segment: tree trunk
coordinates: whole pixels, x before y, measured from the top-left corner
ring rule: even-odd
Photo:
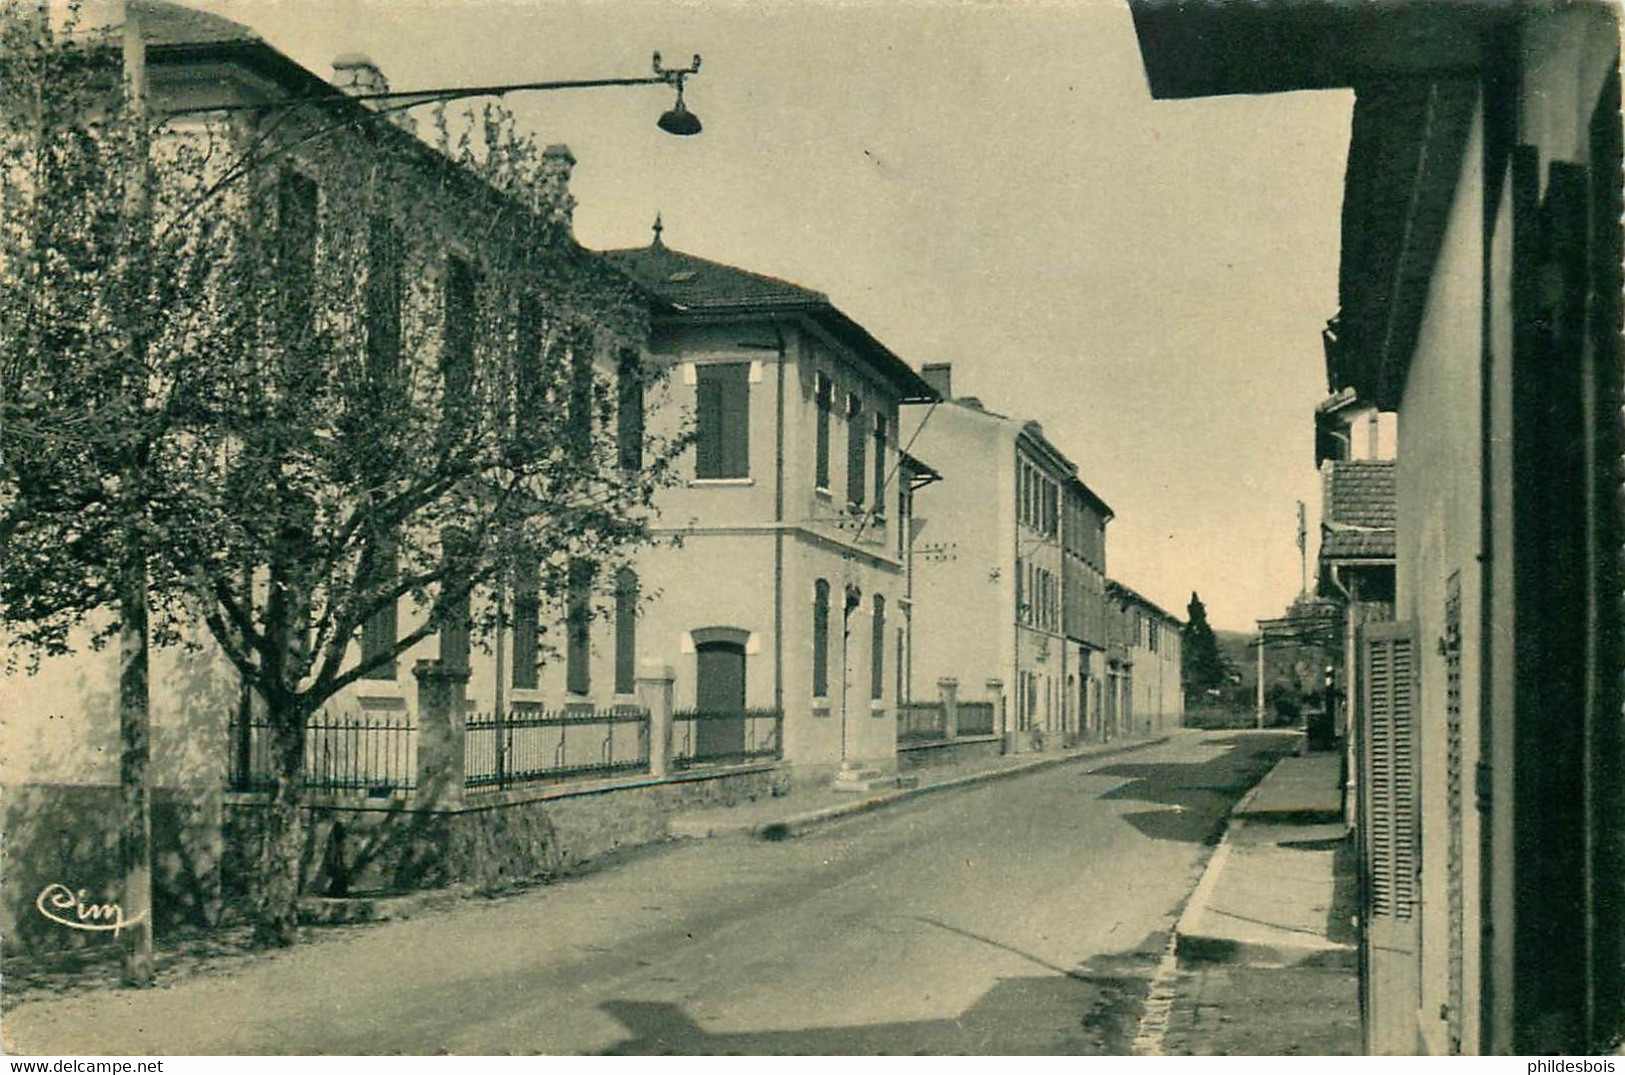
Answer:
[[[298,901],[301,885],[304,827],[302,792],[303,719],[292,721],[277,720],[273,714],[277,778],[263,815],[264,822],[260,852],[260,886],[256,911],[255,939],[261,946],[290,947],[297,939]]]

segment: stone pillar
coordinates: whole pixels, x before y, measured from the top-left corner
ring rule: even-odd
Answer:
[[[993,731],[1002,738],[1006,733],[1004,683],[1001,678],[988,678],[985,683],[985,688],[989,698],[993,701],[995,711]]]
[[[636,685],[639,703],[649,714],[649,754],[650,772],[653,777],[664,778],[669,774],[671,754],[671,738],[675,673],[670,665],[657,659],[641,660]]]
[[[465,787],[465,695],[471,672],[466,666],[451,665],[441,661],[424,659],[416,662],[413,671],[417,681],[418,702],[417,795],[420,803],[433,806],[458,806],[462,804]]]
[[[938,678],[937,686],[944,715],[944,738],[951,741],[958,737],[957,700],[958,680],[952,677]]]

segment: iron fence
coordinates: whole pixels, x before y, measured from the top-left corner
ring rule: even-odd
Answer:
[[[637,707],[615,707],[605,711],[569,708],[550,712],[538,704],[516,703],[511,711],[501,715],[492,713],[472,715],[465,722],[465,786],[471,790],[499,790],[518,784],[572,777],[648,771],[650,763],[649,713]]]
[[[672,718],[672,764],[674,768],[686,768],[694,765],[736,763],[782,757],[783,713],[778,709],[696,710],[677,711]]]
[[[908,702],[897,705],[897,736],[900,741],[914,741],[942,739],[946,737],[946,724],[944,706],[939,702]]]
[[[305,726],[299,780],[305,789],[364,793],[370,796],[385,796],[415,788],[417,767],[416,729],[406,712],[377,715],[314,715]],[[239,716],[229,721],[230,760],[228,768],[228,787],[238,791],[264,791],[274,786],[278,770],[273,730],[266,718],[255,717],[245,721]]]
[[[962,701],[957,703],[957,736],[992,735],[995,729],[995,703],[991,701],[978,701],[966,702]]]

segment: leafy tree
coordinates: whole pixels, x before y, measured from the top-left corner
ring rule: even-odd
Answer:
[[[209,122],[151,136],[152,207],[133,221],[116,180],[98,182],[90,163],[72,195],[114,234],[135,227],[141,259],[118,255],[115,240],[71,256],[38,243],[39,226],[7,200],[0,289],[29,330],[6,348],[0,497],[1,613],[28,652],[68,653],[77,628],[114,598],[122,535],[141,534],[165,640],[195,638],[200,623],[262,706],[271,731],[277,778],[264,813],[257,933],[264,943],[293,941],[302,839],[301,774],[306,724],[336,694],[437,635],[443,661],[464,663],[470,638],[495,628],[493,592],[515,580],[557,601],[585,562],[608,578],[614,563],[647,539],[651,497],[668,479],[685,438],[645,437],[629,459],[617,404],[645,397],[598,372],[606,355],[637,380],[647,305],[629,282],[572,241],[562,159],[519,132],[496,107],[454,121],[436,112],[432,145],[355,103],[328,100],[239,123]],[[77,138],[92,111],[66,104],[19,132],[18,142]],[[150,132],[107,111],[93,129],[144,154]],[[68,193],[37,166],[21,183],[42,204]],[[58,88],[19,71],[16,91],[54,102]],[[134,311],[143,348],[133,357],[116,327]]]
[[[1208,621],[1205,606],[1194,590],[1187,606],[1186,624],[1182,633],[1182,663],[1181,676],[1188,704],[1194,704],[1211,689],[1219,687],[1228,681],[1231,670],[1218,646],[1217,639]]]

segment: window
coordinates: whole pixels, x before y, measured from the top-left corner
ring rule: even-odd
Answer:
[[[862,421],[862,406],[857,394],[849,394],[847,411],[848,427],[848,455],[847,498],[850,505],[860,506],[864,503],[867,477],[867,434]]]
[[[398,641],[398,601],[392,598],[383,603],[365,622],[362,629],[361,648],[361,660],[363,664],[382,658],[392,653]],[[371,570],[376,585],[380,587],[392,585],[397,573],[397,543],[393,535],[373,537],[374,564]],[[363,678],[378,680],[394,680],[397,674],[396,662],[390,658],[366,673]]]
[[[1025,604],[1027,597],[1025,582],[1025,563],[1019,556],[1016,561],[1015,579],[1016,613],[1018,622],[1025,622],[1027,614]]]
[[[571,561],[568,571],[566,669],[566,690],[573,694],[584,695],[590,693],[590,646],[591,590],[594,572],[592,562],[577,559]]]
[[[538,685],[540,620],[538,565],[530,561],[515,569],[514,588],[513,631],[511,684],[514,688],[535,689]]]
[[[567,417],[570,449],[578,460],[590,457],[593,428],[594,380],[594,340],[590,330],[577,328],[571,332],[568,339],[569,363],[569,393]]]
[[[883,699],[884,693],[885,624],[885,600],[883,596],[876,594],[873,599],[871,647],[871,663],[870,674],[871,698],[876,700]]]
[[[886,415],[876,413],[874,423],[873,502],[876,515],[884,515],[886,503],[885,493],[886,473],[886,447],[888,436],[888,424]]]
[[[641,355],[635,347],[623,347],[618,354],[617,365],[617,452],[620,469],[631,472],[641,469],[643,461],[644,415],[644,393]]]
[[[833,399],[833,384],[826,375],[819,373],[815,377],[815,394],[817,411],[816,442],[816,488],[827,491],[830,487],[830,458]]]
[[[830,585],[825,579],[817,579],[815,585],[813,620],[813,644],[812,665],[813,695],[818,698],[828,697],[828,663],[830,607]]]
[[[474,272],[468,261],[454,256],[447,260],[444,300],[444,322],[441,359],[441,371],[447,406],[467,407],[474,379],[474,346],[476,305]]]
[[[636,574],[630,567],[622,567],[616,574],[615,607],[615,677],[614,692],[619,695],[629,695],[636,691],[636,627],[639,586]]]
[[[542,302],[535,293],[527,293],[519,300],[515,361],[515,386],[516,428],[521,431],[541,425],[546,413],[546,379],[544,371],[545,329]]]
[[[750,363],[703,364],[696,369],[697,400],[696,477],[700,479],[734,479],[749,477],[748,451],[749,429],[748,399]]]
[[[398,373],[401,345],[402,275],[402,240],[398,229],[386,217],[374,216],[369,224],[368,272],[365,290],[366,341],[365,362],[368,379],[375,388],[383,388],[393,383]]]
[[[314,325],[314,289],[318,227],[318,188],[314,181],[295,172],[286,171],[280,174],[277,193],[278,205],[277,234],[277,279],[281,300],[281,328],[284,347],[302,347],[309,341]]]

